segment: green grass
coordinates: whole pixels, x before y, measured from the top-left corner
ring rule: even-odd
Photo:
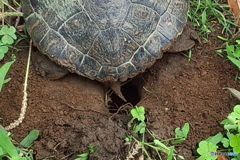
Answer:
[[[232,32],[230,28],[235,25],[232,15],[229,11],[229,6],[225,4],[226,2],[225,0],[222,4],[220,0],[190,0],[190,8],[188,16],[190,21],[191,21],[200,36],[201,37],[207,41],[208,39],[209,34],[214,31],[214,27],[212,26],[216,23],[219,23],[222,27],[222,33],[225,33],[232,34]]]
[[[240,70],[240,40],[232,40],[218,36],[218,38],[224,41],[224,47],[221,49],[216,50],[216,53],[222,57],[227,57],[227,59],[231,62],[238,68],[238,73]],[[240,80],[240,78],[238,74],[237,74],[235,79],[238,80]]]
[[[0,61],[5,61],[5,63],[0,64],[0,92],[1,92],[3,84],[7,83],[10,79],[10,78],[5,79],[7,73],[14,62],[16,58],[15,59],[15,55],[12,55],[10,59],[6,60],[5,55],[7,52],[8,54],[9,48],[15,48],[14,45],[16,43],[23,38],[17,39],[16,32],[16,28],[10,25],[8,25],[4,18],[7,16],[20,16],[23,14],[19,12],[18,12],[10,5],[8,1],[4,0],[5,1],[0,1],[0,6],[1,14],[3,15],[1,19],[2,21],[2,26],[0,29]],[[17,6],[19,6],[19,5],[15,0],[11,2]],[[5,8],[9,8],[8,9],[6,12]],[[6,23],[7,25],[4,24]]]
[[[91,145],[89,145],[87,151],[88,152],[82,153],[77,155],[78,158],[74,159],[77,160],[87,160],[88,159],[90,154],[94,153],[100,150],[101,149],[97,146]]]
[[[185,159],[180,155],[176,154],[175,147],[166,145],[166,142],[170,142],[174,145],[175,145],[182,142],[182,141],[186,140],[189,130],[189,124],[185,123],[183,127],[179,129],[179,127],[175,129],[175,137],[164,140],[161,139],[147,128],[146,121],[145,112],[145,108],[141,106],[133,109],[130,112],[133,118],[129,121],[128,126],[132,131],[134,133],[127,133],[125,137],[125,139],[126,143],[131,142],[135,145],[134,146],[129,152],[126,159],[128,159],[135,156],[136,154],[140,154],[147,159],[150,159],[155,158],[150,156],[152,155],[156,155],[158,160],[162,160],[162,153],[163,155],[164,153],[167,158],[166,160],[171,160],[176,158],[177,157],[181,159]],[[148,134],[151,138],[152,136],[152,141],[147,141],[146,138],[146,134]],[[151,154],[149,153],[150,149],[152,151]],[[152,154],[152,152],[155,152],[155,154]],[[136,134],[138,135],[140,136],[136,136]]]
[[[5,20],[5,16],[17,16],[17,15],[21,16],[23,14],[18,12],[13,8],[13,7],[9,5],[8,1],[4,0],[5,1],[0,1],[0,6],[2,18],[2,26],[0,29],[0,62],[1,60],[0,67],[0,94],[2,89],[2,88],[5,83],[9,82],[10,78],[6,78],[6,76],[10,68],[14,62],[16,58],[15,55],[11,55],[6,56],[6,55],[9,51],[10,48],[15,48],[14,46],[20,39],[17,38],[16,33],[16,28],[8,24]],[[39,134],[39,130],[34,130],[32,131],[18,144],[12,140],[13,139],[9,136],[12,135],[8,132],[0,125],[0,160],[33,160],[34,158],[34,151],[30,148],[32,144],[37,138]],[[8,12],[3,9],[5,9],[4,5],[8,8]],[[14,0],[14,4],[18,5]],[[14,10],[13,12],[9,12],[10,10]],[[6,106],[1,106],[4,107],[8,107]]]
[[[5,56],[9,49],[13,44],[16,39],[17,39],[16,34],[15,35],[16,29],[14,27],[10,26],[3,26],[0,30],[0,60],[2,60]],[[0,67],[0,92],[1,92],[3,84],[7,83],[10,79],[11,78],[5,79],[5,78],[8,71],[11,66],[14,62],[15,61],[15,57],[16,56],[12,55],[11,60],[8,62],[7,62]]]
[[[225,152],[232,153],[232,156],[229,156],[229,160],[239,160],[240,158],[240,105],[236,105],[234,108],[233,112],[230,113],[227,118],[220,123],[225,126],[224,127],[225,131],[223,135],[220,131],[219,133],[213,136],[209,137],[205,140],[204,140],[199,143],[199,147],[197,149],[198,154],[201,155],[195,160],[214,160],[218,157],[217,156],[213,156],[209,153],[214,152],[214,153],[221,152]]]
[[[0,124],[0,160],[32,160],[34,159],[33,154],[34,156],[34,151],[30,149],[31,146],[34,141],[38,138],[39,132],[38,130],[34,130],[29,133],[20,143],[18,146],[14,145],[11,138],[8,136],[10,135]]]

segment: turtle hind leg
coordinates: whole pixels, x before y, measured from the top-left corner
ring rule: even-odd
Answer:
[[[119,81],[115,82],[112,82],[104,83],[105,87],[105,93],[107,93],[107,89],[109,89],[110,88],[119,98],[125,102],[127,102],[127,101],[123,95],[121,91],[121,82]],[[105,101],[106,105],[107,103],[107,98]],[[107,94],[106,96],[108,96]]]

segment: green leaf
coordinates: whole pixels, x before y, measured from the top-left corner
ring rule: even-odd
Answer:
[[[240,56],[240,47],[236,47],[234,54],[233,52],[234,57],[239,58]]]
[[[189,125],[189,123],[185,123],[183,127],[182,128],[181,130],[178,126],[175,130],[175,138],[180,138],[172,143],[174,144],[176,144],[180,143],[186,139],[190,128]]]
[[[4,58],[5,53],[9,52],[8,51],[8,47],[6,46],[0,46],[0,60]]]
[[[144,116],[145,112],[145,108],[141,106],[139,107],[136,106],[136,108],[131,110],[130,112],[133,118],[138,120],[139,121],[145,121],[145,114]]]
[[[220,36],[218,36],[216,37],[224,41],[230,41],[228,39]]]
[[[227,56],[229,60],[239,68],[240,68],[240,61],[230,56]]]
[[[225,148],[228,148],[229,146],[229,139],[225,138],[224,137],[221,141],[221,142]]]
[[[158,140],[154,139],[156,140],[153,141],[155,145],[159,146],[161,148],[158,148],[158,150],[163,151],[168,154],[170,149],[169,147],[168,147],[164,144]]]
[[[222,141],[223,137],[222,133],[220,132],[214,136],[209,137],[207,140],[209,142],[214,143],[212,144],[217,144]]]
[[[39,134],[39,131],[37,130],[32,130],[20,143],[20,145],[26,148],[30,147],[34,141],[38,138]]]
[[[146,127],[146,123],[144,122],[143,122],[139,123],[139,124],[134,126],[133,130],[135,133],[139,132],[141,134],[145,133]]]
[[[0,148],[0,156],[3,156],[5,153],[1,147]]]
[[[13,44],[14,43],[14,39],[9,35],[4,35],[1,40],[3,40],[1,41],[5,44]]]
[[[93,152],[98,152],[100,149],[100,147],[98,146],[90,145],[88,146],[89,154],[95,153]]]
[[[235,49],[234,46],[235,45],[230,45],[226,44],[226,49],[227,55],[233,57],[231,58],[235,58],[233,54]]]
[[[226,134],[228,139],[229,139],[233,136],[235,135],[230,132],[227,132]]]
[[[228,119],[225,119],[221,121],[220,124],[224,124],[223,125],[231,123],[232,122]]]
[[[7,34],[15,34],[16,30],[16,28],[12,26],[10,26],[6,31]]]
[[[168,155],[167,160],[172,160],[173,158],[174,146],[169,147],[170,150],[169,151],[167,155]]]
[[[234,45],[230,45],[226,44],[226,49],[227,55],[232,57],[235,58],[233,55],[234,51],[235,50]]]
[[[240,105],[236,105],[234,108],[234,112],[238,113],[238,116],[236,118],[240,119]]]
[[[190,127],[189,128],[189,123],[185,123],[183,127],[182,128],[181,130],[180,127],[177,127],[175,130],[175,137],[180,138],[186,138],[188,134]]]
[[[10,61],[12,62],[8,62],[3,65],[0,69],[0,91],[1,93],[2,85],[3,85],[5,81],[5,77],[10,67],[14,62],[15,61]]]
[[[236,42],[239,46],[240,43],[240,40],[236,40]]]
[[[231,159],[232,160],[240,160],[240,154],[238,154],[238,155]]]
[[[4,84],[9,82],[11,79],[12,78],[9,78],[5,79],[3,83],[4,83]]]
[[[240,134],[237,134],[233,136],[230,138],[230,146],[233,147],[233,151],[239,154],[240,154]]]
[[[0,35],[5,35],[8,27],[5,25],[0,29]]]
[[[202,14],[202,22],[203,26],[205,23],[206,25],[207,19],[206,16],[207,18],[206,14],[207,16],[206,11],[205,9]]]
[[[229,130],[237,130],[237,125],[233,124],[226,124],[225,126],[224,124],[224,129]]]
[[[87,160],[89,155],[89,153],[81,153],[83,154],[79,154],[78,156],[79,157],[74,160]]]
[[[14,146],[10,140],[10,139],[6,134],[6,132],[4,128],[0,125],[0,147],[6,151],[9,155],[10,157],[11,155],[11,159],[19,159],[21,158],[18,154],[16,147]]]
[[[218,146],[210,142],[206,141],[201,141],[199,144],[199,149],[198,147],[197,151],[201,156],[196,160],[214,160],[218,157],[217,156],[213,156],[212,157],[211,152],[216,152],[218,147]]]

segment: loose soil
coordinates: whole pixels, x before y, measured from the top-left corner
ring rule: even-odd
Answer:
[[[198,142],[223,130],[219,122],[225,118],[237,102],[224,87],[228,87],[240,89],[238,82],[234,80],[237,70],[231,63],[224,58],[217,55],[214,50],[217,47],[221,46],[222,42],[215,38],[218,33],[215,33],[210,39],[210,43],[202,44],[197,44],[193,49],[192,57],[190,61],[185,57],[186,53],[165,53],[162,59],[158,60],[152,67],[129,82],[121,87],[128,101],[137,106],[144,106],[146,110],[147,124],[148,128],[161,138],[165,140],[174,136],[174,128],[181,126],[186,122],[190,123],[191,128],[187,140],[176,146],[179,154],[184,156],[186,160],[194,160],[197,154],[195,150]],[[28,108],[23,123],[11,131],[14,135],[14,139],[19,142],[30,130],[37,129],[40,131],[40,136],[34,144],[32,148],[36,151],[36,159],[45,158],[51,160],[67,159],[72,160],[76,158],[77,154],[85,152],[89,145],[94,145],[99,146],[100,150],[90,156],[90,159],[102,160],[119,159],[124,159],[124,136],[127,131],[126,124],[129,119],[128,111],[133,107],[129,104],[119,107],[122,103],[115,96],[110,97],[109,107],[104,104],[105,95],[103,86],[100,82],[93,81],[74,74],[70,74],[58,80],[52,81],[42,77],[35,71],[31,65],[28,84]],[[12,78],[10,82],[4,85],[3,89],[0,95],[0,109],[1,125],[6,126],[13,121],[18,118],[20,112],[23,93],[23,86],[27,60],[27,50],[23,50],[16,54],[17,59],[7,76]]]

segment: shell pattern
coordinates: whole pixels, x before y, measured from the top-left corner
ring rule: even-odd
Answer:
[[[187,20],[188,4],[188,0],[22,0],[21,4],[25,19],[27,30],[32,39],[37,43],[38,48],[52,60],[71,71],[83,76],[103,82],[110,81],[123,81],[136,75],[152,65],[158,59],[162,57],[162,53],[167,50],[172,41],[181,33]]]

